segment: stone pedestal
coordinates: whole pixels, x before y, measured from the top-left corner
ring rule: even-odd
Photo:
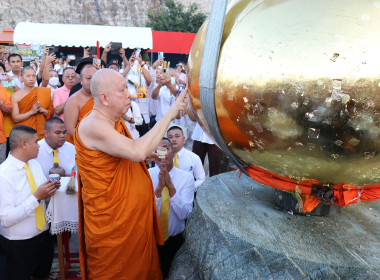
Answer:
[[[272,188],[262,185],[243,175],[239,179],[237,172],[223,174],[210,178],[199,188],[194,210],[187,222],[186,231],[186,242],[177,254],[168,279],[272,279],[276,280],[289,279],[380,279],[380,201],[357,204],[343,208],[340,214],[332,217],[291,215],[275,206]]]

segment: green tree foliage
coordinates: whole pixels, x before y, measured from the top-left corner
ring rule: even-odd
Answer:
[[[183,4],[175,2],[174,0],[165,0],[162,6],[157,10],[152,10],[147,12],[148,20],[146,26],[158,31],[166,31],[187,32],[191,32],[196,33],[206,18],[206,15],[199,11],[197,4],[193,3],[186,10]]]

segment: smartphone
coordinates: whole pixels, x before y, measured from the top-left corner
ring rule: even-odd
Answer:
[[[7,73],[0,73],[0,81],[5,81],[9,78],[7,78]]]
[[[135,51],[135,56],[138,57],[139,57],[140,53],[141,53],[141,49],[139,48],[138,47]]]
[[[48,47],[49,52],[49,56],[51,54],[53,54],[57,51],[56,48],[57,47],[51,46]]]
[[[101,60],[98,58],[93,58],[93,66],[98,67],[96,68],[101,68]]]
[[[164,58],[164,53],[162,52],[158,52],[158,59]]]
[[[97,55],[97,47],[92,46],[91,48],[90,46],[90,56]]]
[[[120,42],[112,42],[111,49],[111,51],[110,51],[112,55],[120,54],[120,50],[122,47],[122,43]]]

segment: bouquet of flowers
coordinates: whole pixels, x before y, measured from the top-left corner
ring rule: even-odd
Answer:
[[[137,75],[130,75],[128,78],[128,82],[133,85],[134,85],[137,90],[137,95],[135,94],[131,95],[131,98],[147,98],[148,96],[147,88],[142,86],[142,68],[139,64],[137,67]]]

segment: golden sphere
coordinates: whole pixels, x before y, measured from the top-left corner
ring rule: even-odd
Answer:
[[[190,99],[194,113],[206,131],[213,126],[218,126],[225,142],[233,154],[243,162],[296,180],[315,179],[323,183],[346,183],[358,185],[380,184],[380,1],[333,1],[329,0],[255,1],[231,1],[227,9],[217,69],[214,97],[218,123],[206,123],[203,115],[199,89],[199,75],[207,29],[208,19],[201,27],[194,41],[189,58],[188,86]]]

